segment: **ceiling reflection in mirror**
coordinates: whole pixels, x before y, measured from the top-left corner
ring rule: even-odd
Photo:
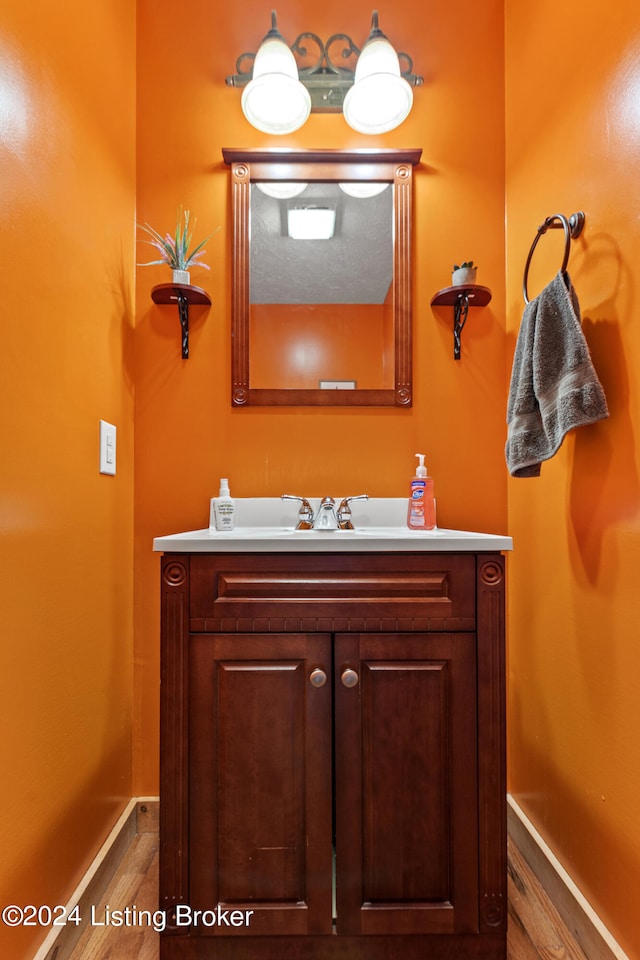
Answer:
[[[383,303],[388,297],[393,278],[393,196],[389,184],[381,184],[383,191],[374,197],[357,198],[347,194],[340,184],[314,182],[302,185],[303,189],[293,198],[277,199],[266,194],[261,183],[251,184],[251,223],[250,298],[252,304],[282,303],[291,304],[320,303],[352,304]],[[330,239],[294,239],[289,235],[288,214],[292,211],[330,211],[335,213],[335,228]]]

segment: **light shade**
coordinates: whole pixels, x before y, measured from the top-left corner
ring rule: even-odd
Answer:
[[[390,187],[390,182],[352,181],[348,182],[339,182],[339,188],[347,195],[356,199],[370,199],[379,195]]]
[[[256,128],[265,133],[279,135],[291,133],[300,128],[307,120],[311,110],[311,99],[309,93],[299,80],[298,71],[294,56],[277,29],[274,12],[272,16],[272,28],[264,39],[255,57],[253,69],[253,78],[244,89],[241,101],[243,111],[248,121]]]
[[[277,199],[290,199],[299,196],[309,185],[305,182],[264,181],[254,181],[256,187],[267,196]]]
[[[374,13],[372,31],[357,61],[354,84],[346,94],[343,110],[346,122],[356,131],[367,134],[383,133],[395,129],[408,115],[413,105],[413,94],[411,86],[401,75],[399,60],[394,48],[377,26],[377,17]]]

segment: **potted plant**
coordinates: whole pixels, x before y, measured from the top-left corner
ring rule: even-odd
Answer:
[[[465,286],[475,284],[476,280],[477,265],[476,267],[471,259],[458,265],[454,265],[452,275],[452,286]]]
[[[163,236],[147,223],[138,224],[139,228],[149,235],[152,239],[144,241],[158,250],[161,258],[138,265],[143,266],[161,264],[167,264],[172,270],[172,279],[174,283],[189,284],[190,278],[189,267],[196,266],[210,269],[208,265],[199,260],[206,252],[203,248],[213,234],[209,235],[191,250],[192,236],[192,223],[195,225],[195,218],[191,221],[190,211],[180,207],[177,216],[175,235],[172,236],[168,233]]]

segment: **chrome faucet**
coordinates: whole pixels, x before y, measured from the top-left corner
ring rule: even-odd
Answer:
[[[339,529],[338,518],[336,513],[335,500],[331,497],[325,495],[321,502],[313,523],[313,530],[335,530]]]
[[[296,530],[354,530],[350,505],[352,500],[369,500],[366,494],[343,498],[337,510],[334,498],[327,496],[323,498],[315,516],[309,500],[299,496],[283,494],[281,500],[293,500],[300,503]]]

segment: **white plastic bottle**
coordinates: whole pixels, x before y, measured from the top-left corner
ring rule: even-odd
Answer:
[[[219,495],[214,502],[214,510],[215,528],[219,531],[229,531],[233,530],[235,521],[235,503],[230,494],[228,479],[223,477],[220,481]]]
[[[407,515],[407,526],[411,529],[431,530],[435,528],[436,524],[434,488],[433,478],[428,476],[423,454],[415,454],[419,461],[415,476],[411,479]]]

